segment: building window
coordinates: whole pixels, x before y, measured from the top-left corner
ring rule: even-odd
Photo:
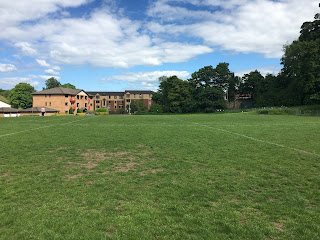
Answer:
[[[114,99],[117,99],[117,96],[114,96]]]
[[[77,103],[77,107],[79,107],[79,103]]]
[[[136,98],[136,94],[134,94],[134,98]]]
[[[111,104],[111,101],[107,102],[110,104]]]
[[[65,106],[68,106],[68,102],[65,102]]]
[[[109,97],[110,100],[111,98],[111,96],[107,96]]]
[[[47,94],[45,94],[45,97],[47,97]]]
[[[139,97],[142,98],[142,94],[139,94]]]
[[[81,99],[83,99],[83,96],[81,96]]]
[[[96,99],[99,99],[101,97],[98,95],[96,95]]]
[[[130,98],[130,94],[127,94],[126,97],[129,98]]]
[[[101,101],[96,101],[97,104],[101,103],[99,102]]]
[[[49,106],[51,106],[51,102],[49,102]]]
[[[65,114],[68,114],[68,111],[65,111]]]
[[[45,106],[47,106],[47,102],[45,102]]]
[[[51,95],[48,96],[51,98]]]
[[[77,94],[77,99],[79,99],[79,96]]]
[[[101,108],[98,106],[96,106],[96,108]]]
[[[68,95],[65,95],[66,98],[68,98]]]
[[[117,102],[118,101],[113,102],[116,104]]]
[[[85,107],[87,107],[87,103],[85,103]]]
[[[85,100],[87,100],[87,96],[85,96]]]
[[[149,100],[149,104],[151,102],[150,98]]]
[[[123,96],[119,96],[119,99],[123,99]]]
[[[130,102],[130,99],[127,99],[126,102]]]
[[[116,109],[117,107],[115,104],[114,108]]]
[[[149,94],[149,98],[153,97],[152,96],[152,94]]]
[[[92,103],[89,105],[92,106]]]

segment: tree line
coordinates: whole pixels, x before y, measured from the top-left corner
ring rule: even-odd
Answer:
[[[214,68],[211,66],[206,66],[191,74],[191,78],[183,81],[176,76],[166,77],[164,76],[159,78],[159,90],[153,96],[153,100],[158,106],[154,108],[164,112],[180,113],[197,112],[212,112],[226,107],[226,103],[234,101],[237,94],[249,96],[256,107],[281,106],[292,106],[320,104],[320,14],[316,14],[314,22],[306,22],[302,24],[299,38],[288,45],[284,45],[284,54],[281,60],[282,69],[279,74],[275,75],[271,74],[264,76],[257,70],[251,72],[241,77],[236,76],[229,69],[229,63],[220,63]]]

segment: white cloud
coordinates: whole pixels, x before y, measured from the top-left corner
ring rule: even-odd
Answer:
[[[132,82],[140,82],[146,85],[148,83],[158,83],[158,81],[159,77],[163,76],[167,76],[168,77],[176,75],[178,77],[182,79],[186,79],[190,74],[189,72],[185,71],[155,71],[153,72],[124,72],[124,74],[120,75],[114,75],[104,79],[101,79],[101,81],[110,81],[114,80]]]
[[[36,59],[37,62],[40,66],[45,67],[50,67],[50,63],[49,65],[45,60],[40,59]]]
[[[26,42],[19,42],[14,44],[16,45],[15,46],[19,48],[25,55],[33,56],[37,54],[37,51],[30,43]]]
[[[17,69],[14,65],[10,64],[1,64],[0,62],[0,72],[12,72],[17,70]]]
[[[242,77],[245,74],[247,74],[253,71],[257,70],[262,74],[260,75],[266,76],[267,74],[271,74],[276,75],[281,71],[281,67],[277,66],[265,66],[263,67],[254,68],[248,69],[244,69],[235,71],[235,75],[238,76]]]
[[[58,66],[53,66],[52,69],[58,71],[60,71],[62,69]]]
[[[51,75],[40,75],[35,77],[41,80],[46,80],[52,77],[53,77],[58,80],[60,79],[60,77]]]
[[[19,42],[18,45],[22,50],[30,55],[34,54],[38,51],[41,55],[50,57],[51,61],[59,64],[80,65],[89,64],[100,67],[106,67],[127,68],[138,65],[157,66],[166,63],[185,62],[199,55],[212,52],[211,48],[203,45],[183,42],[183,43],[168,41],[166,42],[150,36],[142,31],[144,25],[140,22],[117,16],[104,9],[92,13],[88,18],[71,18],[50,20],[46,19],[34,25],[27,24],[22,28],[18,26],[5,29],[6,34],[0,33],[0,38]],[[35,50],[29,42],[38,43]]]
[[[31,76],[27,77],[14,77],[0,78],[0,86],[2,86],[4,88],[12,88],[19,83],[27,83],[33,86],[33,87],[37,87],[39,84],[39,82],[37,81],[32,80],[33,77]]]
[[[25,21],[35,20],[44,17],[49,13],[53,13],[59,10],[59,9],[63,9],[69,7],[76,7],[84,4],[92,0],[45,0],[47,1],[41,0],[13,1],[11,0],[0,0],[0,27],[9,26]]]
[[[45,73],[53,75],[59,75],[60,73],[56,71],[55,71],[52,69],[48,69],[44,71],[46,72]]]
[[[314,15],[318,10],[318,3],[314,0],[305,0],[301,8],[301,0],[281,0],[277,1],[265,0],[233,0],[229,1],[225,0],[205,0],[181,1],[158,0],[148,12],[150,16],[160,18],[161,21],[149,24],[148,29],[156,34],[164,33],[170,36],[178,33],[181,36],[190,36],[203,39],[205,43],[212,47],[220,46],[220,49],[245,53],[261,53],[268,57],[281,57],[283,45],[295,40],[299,35],[300,26],[307,20],[312,20]],[[212,6],[205,13],[211,15],[204,18],[199,18],[198,22],[188,23],[188,19],[203,15],[203,10],[196,10],[198,6]],[[196,7],[192,10],[175,5],[176,2],[194,4]],[[224,10],[218,10],[214,7],[220,7]]]

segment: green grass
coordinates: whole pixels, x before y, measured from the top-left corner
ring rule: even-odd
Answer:
[[[320,118],[314,117],[263,115],[247,113],[230,114],[138,116],[112,116],[36,117],[0,118],[0,239],[281,239],[320,239],[320,143],[319,139]]]

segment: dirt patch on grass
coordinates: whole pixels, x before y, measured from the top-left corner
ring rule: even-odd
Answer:
[[[273,225],[278,231],[283,232],[284,230],[284,228],[283,223],[273,222]]]
[[[6,178],[12,180],[12,175],[11,177],[9,173],[3,173],[5,174],[2,174],[1,173],[0,178]]]
[[[110,237],[112,237],[116,228],[115,225],[110,225],[108,230],[104,232]]]
[[[68,179],[75,179],[80,177],[84,175],[81,173],[79,173],[75,175],[66,175]]]
[[[146,175],[150,173],[154,173],[153,174],[158,172],[162,172],[163,170],[163,168],[158,168],[160,169],[150,169],[143,171],[139,172],[139,174],[143,176],[144,175]]]

